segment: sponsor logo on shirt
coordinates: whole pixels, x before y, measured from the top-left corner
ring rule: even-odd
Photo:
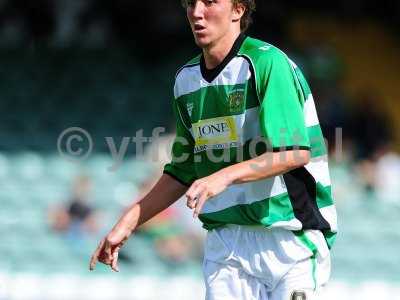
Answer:
[[[209,149],[222,149],[232,147],[236,147],[238,143],[239,138],[236,125],[235,120],[233,116],[227,116],[225,117],[221,117],[203,120],[193,124],[193,133],[195,140],[195,152],[203,151]]]

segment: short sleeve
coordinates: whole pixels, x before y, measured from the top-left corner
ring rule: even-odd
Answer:
[[[310,150],[310,143],[305,122],[303,111],[304,98],[295,75],[288,59],[283,53],[275,53],[264,66],[265,72],[261,78],[259,83],[260,91],[260,121],[261,131],[269,146],[274,151],[282,151],[296,149]]]
[[[185,185],[190,186],[192,182],[196,180],[196,175],[194,165],[194,154],[193,150],[194,146],[194,141],[192,136],[188,128],[184,124],[182,119],[182,115],[180,110],[179,105],[175,99],[174,101],[173,107],[176,120],[176,136],[172,146],[172,156],[171,162],[165,165],[163,173],[167,174],[171,176],[181,183]]]

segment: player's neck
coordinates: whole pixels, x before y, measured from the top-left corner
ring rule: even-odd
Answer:
[[[240,34],[240,30],[238,31],[234,31],[225,35],[218,40],[203,49],[203,53],[205,64],[207,69],[213,69],[219,65],[224,59],[228,54],[232,48],[236,40]]]

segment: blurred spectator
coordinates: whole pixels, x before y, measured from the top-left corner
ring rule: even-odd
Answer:
[[[390,153],[388,146],[391,142],[391,129],[388,117],[382,106],[382,101],[377,93],[369,91],[368,93],[364,92],[360,93],[356,100],[351,113],[349,128],[351,139],[354,144],[354,156],[356,163],[355,170],[360,178],[366,192],[373,194],[377,193],[382,195],[382,187],[390,188],[386,184],[390,185],[390,181],[384,183],[382,178],[387,178],[386,174],[377,175],[378,167],[381,173],[388,169],[387,161],[393,161],[386,156]]]
[[[374,179],[376,194],[380,200],[392,202],[400,205],[400,186],[399,182],[400,176],[400,155],[393,150],[390,146],[386,145],[381,147],[377,153],[376,163],[375,168],[374,175]]]
[[[351,120],[350,124],[351,136],[355,143],[357,148],[356,151],[356,160],[369,160],[373,159],[379,149],[391,141],[391,134],[390,136],[391,128],[389,122],[389,118],[382,107],[383,103],[381,97],[373,92],[370,91],[360,94],[358,98],[351,114]]]
[[[53,229],[59,232],[65,232],[75,238],[79,238],[86,234],[94,234],[98,229],[98,225],[96,221],[96,215],[93,208],[89,202],[89,197],[91,186],[91,182],[89,178],[85,176],[80,176],[74,182],[72,190],[72,194],[68,202],[60,207],[51,208],[49,214],[50,224]]]
[[[354,171],[356,172],[358,176],[357,177],[361,180],[360,182],[364,189],[364,191],[371,194],[375,192],[375,178],[376,166],[374,161],[368,159],[359,160],[355,167]]]
[[[328,142],[329,153],[331,153],[336,150],[335,147],[338,144],[336,138],[339,138],[336,133],[337,128],[342,130],[342,138],[347,141],[349,137],[348,134],[349,122],[348,109],[346,106],[348,100],[344,94],[336,85],[327,87],[319,86],[317,84],[316,97],[316,101],[318,105],[318,116],[324,135]]]

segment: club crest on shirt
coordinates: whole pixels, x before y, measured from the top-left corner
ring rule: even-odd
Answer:
[[[244,90],[235,90],[228,94],[228,99],[227,99],[230,112],[234,113],[243,112],[244,108]]]

